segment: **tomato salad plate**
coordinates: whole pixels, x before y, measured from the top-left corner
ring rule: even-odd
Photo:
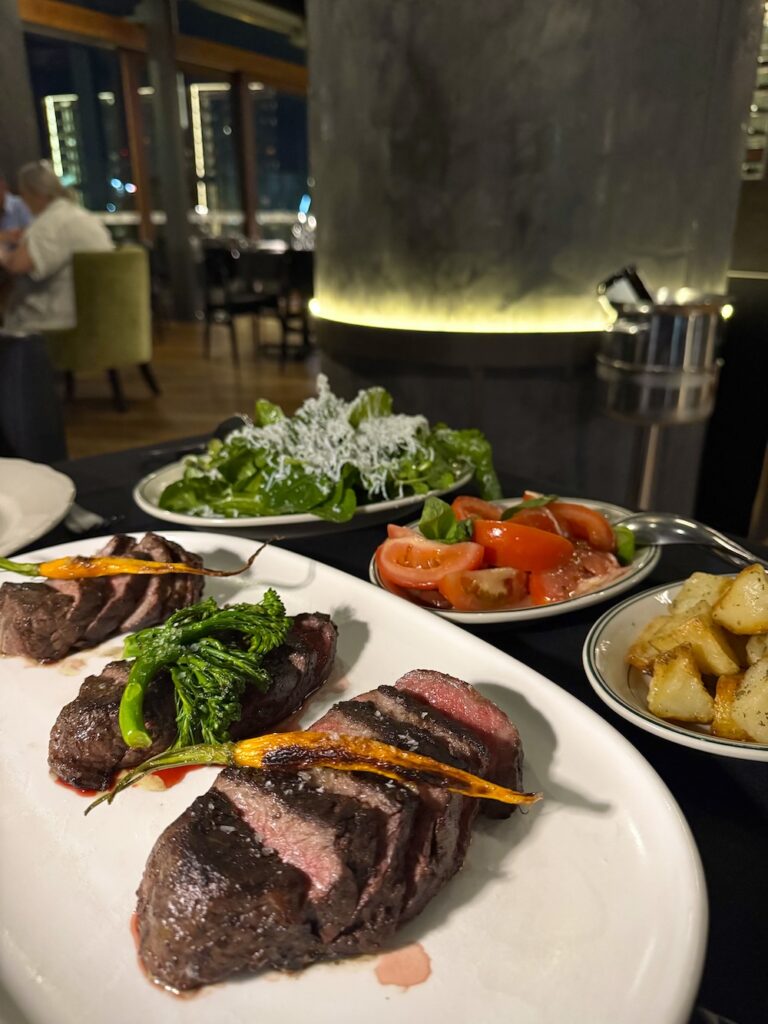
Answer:
[[[503,623],[542,618],[585,608],[621,594],[646,578],[657,566],[661,553],[655,545],[635,549],[633,537],[617,523],[631,513],[623,507],[599,501],[526,492],[523,496],[490,503],[474,497],[458,496],[450,506],[436,498],[426,500],[421,519],[405,527],[389,524],[388,535],[372,557],[369,568],[371,582],[452,621],[467,624]]]
[[[524,746],[524,787],[544,795],[540,802],[506,820],[478,819],[465,864],[416,918],[397,931],[390,949],[292,972],[260,971],[203,988],[191,998],[178,998],[147,980],[139,965],[130,924],[146,859],[161,835],[218,776],[213,766],[192,773],[170,788],[133,788],[84,817],[87,801],[68,788],[54,784],[47,765],[48,735],[63,705],[75,698],[83,680],[122,654],[119,638],[51,664],[34,664],[17,657],[0,658],[0,681],[6,696],[0,730],[3,799],[0,808],[0,1017],[30,1024],[128,1024],[158,1020],[166,1024],[233,1024],[244,1021],[310,1020],[316,1024],[420,1024],[433,1019],[455,1024],[478,1018],[485,1024],[560,1024],[564,1021],[685,1024],[698,990],[707,933],[707,901],[700,859],[683,814],[657,773],[613,727],[559,686],[478,638],[365,582],[289,551],[268,547],[242,576],[206,580],[204,596],[222,602],[258,601],[273,587],[292,616],[308,609],[330,615],[339,630],[334,672],[303,713],[300,725],[308,725],[332,707],[421,667],[464,679],[515,721]],[[254,543],[222,533],[170,533],[166,540],[191,546],[208,567],[237,568],[253,553]],[[32,562],[68,555],[93,556],[107,540],[98,537],[24,556]],[[233,840],[230,827],[213,836],[223,847]],[[395,950],[408,971],[393,968]],[[239,921],[237,904],[231,904],[232,921]]]

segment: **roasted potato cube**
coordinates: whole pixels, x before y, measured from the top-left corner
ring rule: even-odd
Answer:
[[[741,571],[714,606],[712,612],[714,620],[733,633],[743,635],[768,632],[768,574],[760,565],[752,565]]]
[[[671,631],[684,623],[694,614],[698,612],[708,612],[710,607],[701,601],[691,610],[678,614],[664,614],[656,617],[649,621],[641,631],[637,639],[628,650],[626,657],[626,661],[641,671],[648,673],[652,671],[654,662],[661,651],[652,643],[652,639],[658,635]]]
[[[763,633],[750,636],[746,643],[746,663],[751,666],[768,655],[768,633]]]
[[[746,671],[737,689],[731,707],[731,716],[735,724],[744,730],[752,740],[762,743],[768,743],[768,656],[757,662]]]
[[[656,659],[648,696],[648,705],[650,712],[661,718],[706,724],[712,721],[714,710],[714,700],[703,684],[696,660],[690,647],[679,646]]]
[[[702,602],[710,607],[715,604],[732,583],[732,579],[727,576],[709,574],[701,572],[697,572],[692,574],[684,584],[672,603],[671,610],[674,615],[692,611]]]
[[[731,709],[738,687],[742,679],[742,676],[722,676],[717,680],[714,705],[714,715],[711,728],[714,735],[725,738],[736,740],[749,740],[749,736],[732,718]]]
[[[656,617],[649,621],[643,628],[635,641],[628,650],[626,656],[626,661],[642,672],[648,672],[652,670],[654,660],[658,657],[658,651],[651,645],[650,641],[653,636],[667,625],[670,619],[669,615],[665,614]]]
[[[700,672],[710,675],[733,675],[738,673],[740,665],[723,629],[713,621],[712,616],[708,610],[685,620],[680,624],[656,633],[649,642],[662,654],[684,644],[690,648]]]

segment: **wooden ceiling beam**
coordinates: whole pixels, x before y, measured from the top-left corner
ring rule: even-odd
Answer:
[[[19,17],[30,31],[49,30],[79,39],[144,53],[147,49],[147,36],[143,26],[125,19],[105,14],[59,0],[18,0]],[[178,62],[210,70],[244,74],[250,80],[257,80],[278,89],[302,94],[307,92],[307,71],[306,67],[238,48],[195,37],[179,35],[176,45],[176,58]]]

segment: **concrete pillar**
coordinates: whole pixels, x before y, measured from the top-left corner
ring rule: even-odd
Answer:
[[[32,90],[30,81],[21,23],[19,18],[16,0],[0,0],[0,95],[5,99],[0,104],[0,169],[13,178],[21,164],[40,158],[40,149]]]
[[[604,320],[593,294],[597,280],[629,262],[636,262],[652,287],[723,290],[740,183],[741,129],[754,79],[762,6],[758,0],[489,0],[308,0],[312,171],[317,229],[315,306],[325,367],[349,388],[384,375],[399,397],[437,418],[460,412],[492,434],[502,467],[620,501],[626,495],[636,432],[596,415],[591,355]],[[662,461],[666,491],[660,503],[683,509],[693,501],[701,428],[678,428]]]

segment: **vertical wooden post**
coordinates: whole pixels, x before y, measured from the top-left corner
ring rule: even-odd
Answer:
[[[138,91],[139,81],[138,62],[142,59],[137,53],[121,49],[119,53],[120,70],[126,125],[129,156],[134,183],[138,191],[134,193],[137,211],[139,215],[139,240],[144,243],[151,243],[154,234],[151,218],[152,200],[144,139],[145,133],[144,118]]]
[[[247,74],[239,72],[234,75],[233,100],[233,108],[236,126],[236,146],[245,224],[244,234],[250,239],[259,239],[260,233],[256,217],[258,209],[258,189],[256,141],[253,112]]]
[[[163,239],[174,317],[179,320],[193,320],[199,305],[199,289],[188,218],[189,200],[186,184],[188,171],[182,125],[182,105],[185,101],[180,94],[175,48],[178,35],[176,0],[142,0],[136,9],[137,16],[147,29],[147,58],[150,83],[154,90],[153,98],[156,146],[152,161],[159,174],[161,199],[166,215]]]

